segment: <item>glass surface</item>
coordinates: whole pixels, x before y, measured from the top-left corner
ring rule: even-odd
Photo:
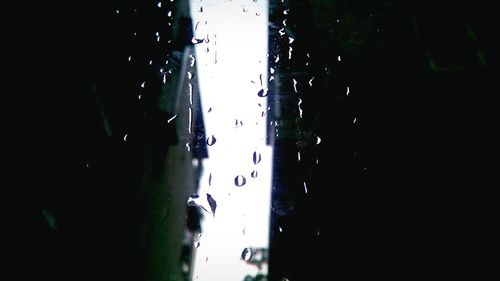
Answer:
[[[15,15],[9,23],[5,65],[8,73],[5,92],[9,107],[9,175],[6,190],[14,191],[6,227],[14,236],[8,240],[15,250],[9,254],[18,280],[233,280],[310,280],[455,277],[488,275],[495,268],[487,253],[493,250],[494,232],[495,143],[495,105],[498,38],[494,28],[498,19],[490,1],[461,2],[437,1],[235,0],[95,1],[81,2],[22,2],[5,9]]]

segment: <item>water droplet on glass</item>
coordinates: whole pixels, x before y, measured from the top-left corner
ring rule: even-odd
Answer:
[[[256,94],[260,97],[266,97],[268,94],[268,90],[266,89],[262,89]]]
[[[259,162],[260,164],[261,158],[261,154],[255,151],[253,153],[253,162],[256,166]]]
[[[211,146],[215,144],[216,143],[216,139],[212,134],[211,136],[207,138],[207,145]]]
[[[214,213],[209,210],[205,207],[206,205],[206,203],[202,202],[202,197],[201,199],[199,195],[190,195],[187,201],[187,205],[189,206],[201,208],[204,211],[208,213],[210,213],[214,215]],[[210,202],[208,202],[209,204],[210,209],[212,209],[212,206],[210,206]],[[208,193],[207,195],[207,200],[208,198]]]
[[[251,172],[251,176],[252,178],[256,178],[258,176],[258,172],[254,170],[254,171]]]
[[[246,184],[246,178],[244,176],[240,175],[239,175],[234,178],[234,182],[236,186],[240,187]]]
[[[245,248],[242,252],[241,257],[243,260],[248,261],[250,260],[252,256],[252,252],[250,248]]]
[[[177,114],[173,116],[167,120],[167,123],[171,123],[176,117],[177,119]]]
[[[199,44],[205,41],[203,40],[205,39],[201,39],[195,38],[193,37],[191,40],[192,43],[195,44]]]
[[[316,136],[317,140],[316,139],[316,143],[318,146],[321,142],[321,138],[318,136]]]
[[[215,216],[215,212],[217,207],[217,204],[215,200],[211,195],[207,193],[207,200],[209,204],[211,211],[213,215],[214,216]]]
[[[299,116],[301,119],[303,115],[303,111],[301,107],[302,101],[303,100],[299,98],[298,105],[299,112]]]
[[[314,77],[313,77],[308,81],[310,82],[308,82],[311,87],[313,86],[312,83],[312,82],[314,79]]]

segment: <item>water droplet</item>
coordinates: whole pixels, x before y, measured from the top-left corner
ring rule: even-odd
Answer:
[[[299,112],[299,116],[301,119],[303,115],[303,111],[301,107],[302,101],[303,100],[299,98],[298,105]]]
[[[317,140],[316,139],[316,143],[318,146],[321,142],[322,141],[320,137],[318,136],[316,136]]]
[[[245,248],[242,252],[241,257],[243,260],[248,261],[250,260],[252,256],[252,252],[250,248]]]
[[[246,184],[246,178],[244,176],[240,175],[239,175],[234,178],[234,182],[236,186],[240,187]]]
[[[177,119],[177,114],[167,120],[167,123],[171,123],[176,117]]]
[[[253,178],[257,178],[258,174],[259,173],[255,170],[251,172],[251,177]]]
[[[348,85],[347,89],[346,96],[348,96],[350,92],[350,89]]]
[[[208,213],[210,213],[214,215],[214,213],[209,210],[208,209],[208,208],[212,209],[210,205],[210,202],[207,203],[209,203],[209,207],[206,207],[206,203],[202,201],[202,197],[201,199],[199,195],[192,195],[188,197],[187,205],[189,206],[201,208],[204,211]]]
[[[203,40],[205,39],[200,39],[193,37],[191,40],[192,43],[195,44],[199,44],[205,41]]]
[[[268,90],[266,89],[262,89],[256,94],[260,97],[266,97],[268,94]]]
[[[312,81],[313,81],[315,77],[313,77],[308,81],[310,82],[308,82],[311,87],[314,85],[312,85]]]
[[[211,146],[215,144],[216,143],[216,139],[212,134],[211,136],[207,138],[207,145]]]
[[[259,162],[260,164],[261,158],[261,154],[255,151],[253,153],[253,162],[256,166]]]
[[[209,204],[211,211],[213,215],[214,216],[215,216],[215,212],[217,207],[217,204],[215,200],[211,195],[207,193],[207,200]]]

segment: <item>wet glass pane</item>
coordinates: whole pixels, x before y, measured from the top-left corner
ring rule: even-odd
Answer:
[[[7,214],[13,219],[4,226],[14,235],[10,241],[17,280],[101,280],[193,281],[310,280],[453,277],[486,275],[495,268],[489,257],[495,234],[492,190],[495,185],[495,80],[498,40],[493,27],[498,20],[490,1],[438,1],[242,0],[95,1],[68,3],[29,1],[7,6],[14,18],[7,23],[6,95],[9,112],[9,176],[5,188],[14,191]]]

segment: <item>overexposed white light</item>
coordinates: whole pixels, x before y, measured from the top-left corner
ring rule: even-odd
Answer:
[[[205,215],[202,221],[202,235],[199,240],[200,246],[195,249],[193,267],[193,280],[243,280],[246,275],[254,276],[258,273],[267,274],[267,263],[260,268],[241,259],[246,248],[268,248],[269,244],[272,161],[272,147],[266,145],[266,124],[268,108],[266,98],[258,96],[258,92],[262,90],[267,91],[268,1],[228,0],[191,0],[190,5],[194,36],[191,41],[195,43],[196,64],[206,135],[212,137],[208,151],[209,157],[203,161],[204,170],[200,180],[199,194],[209,193],[217,201],[217,208],[214,216]]]

